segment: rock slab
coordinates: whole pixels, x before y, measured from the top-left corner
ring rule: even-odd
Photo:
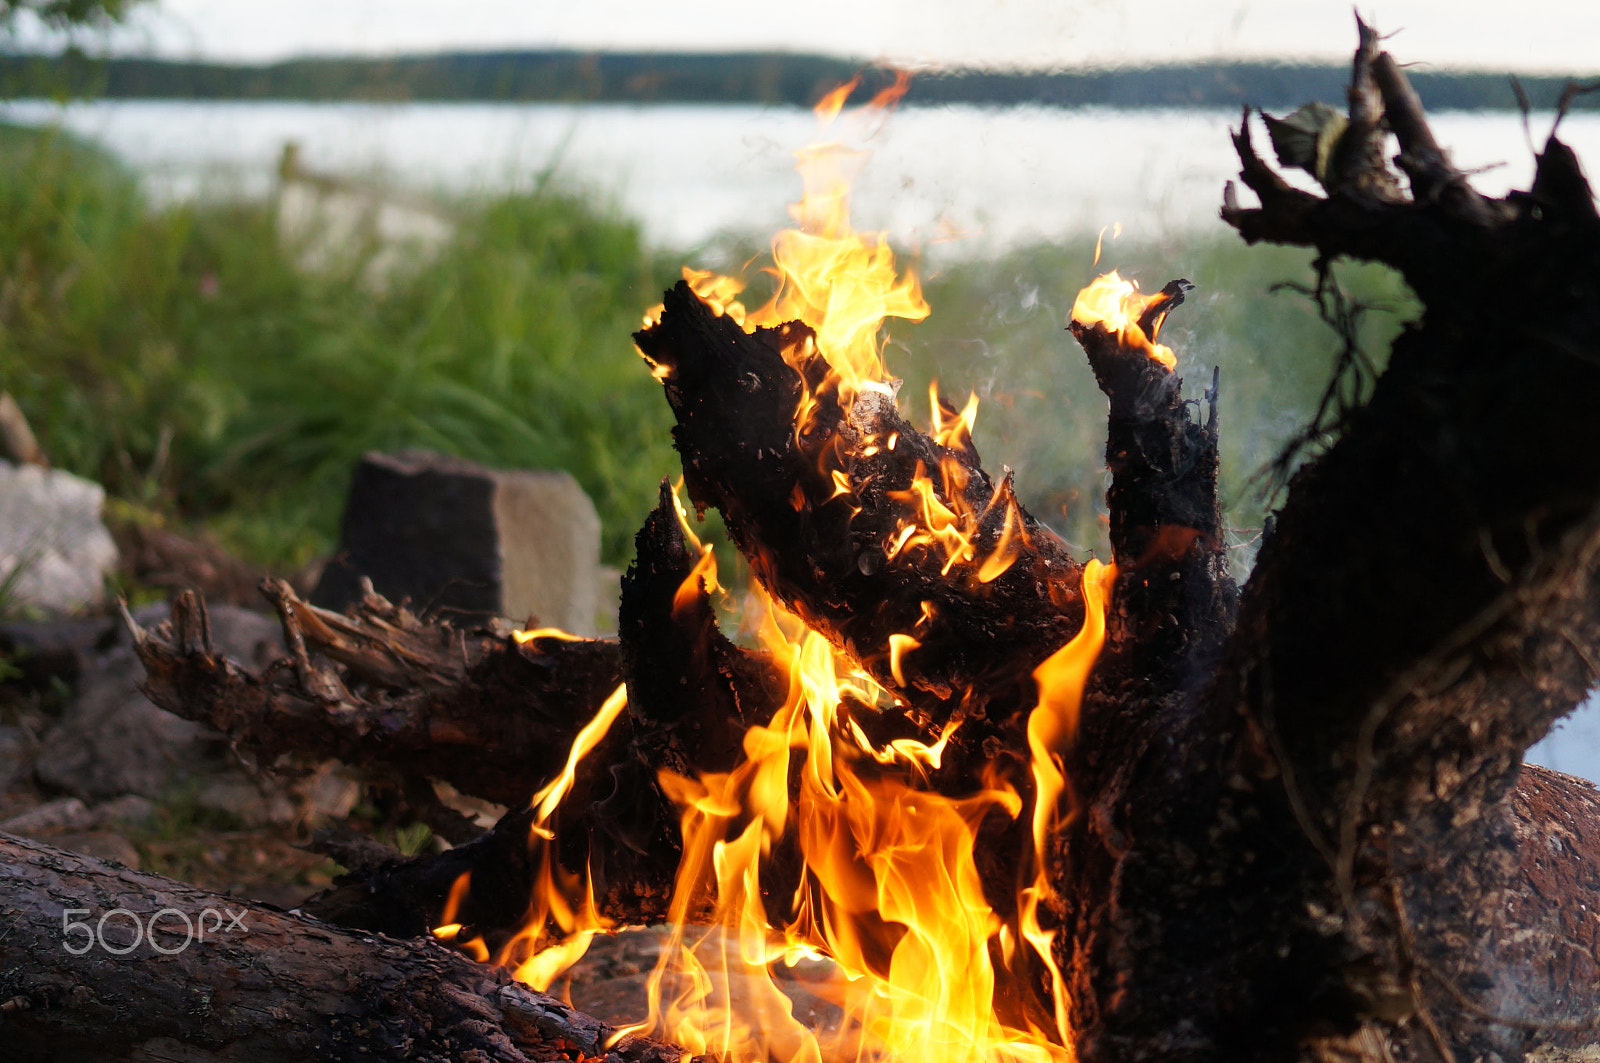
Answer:
[[[504,471],[425,451],[366,454],[354,474],[345,509],[339,554],[326,566],[311,601],[326,608],[341,609],[359,599],[361,577],[369,578],[377,592],[394,601],[409,597],[413,607],[471,623],[498,616],[556,627],[581,635],[595,635],[599,605],[599,518],[591,501],[570,474],[558,471]]]
[[[92,803],[130,794],[157,800],[176,784],[193,786],[202,807],[218,807],[250,820],[272,819],[287,802],[243,774],[222,737],[201,724],[179,718],[151,704],[137,688],[146,675],[120,626],[114,642],[86,663],[84,678],[58,724],[46,734],[33,766],[36,779],[49,788]],[[273,618],[221,604],[209,610],[214,642],[220,651],[257,671],[283,653],[278,624]],[[140,609],[136,617],[147,626],[164,618],[166,606],[157,605]]]

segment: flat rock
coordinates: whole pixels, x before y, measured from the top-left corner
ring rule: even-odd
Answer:
[[[17,681],[29,689],[48,689],[57,679],[70,687],[75,685],[82,674],[84,661],[98,646],[114,637],[115,622],[107,616],[79,618],[55,618],[43,620],[17,620],[0,622],[0,653],[7,657],[18,673]]]
[[[414,450],[392,454],[369,453],[356,468],[346,503],[339,554],[327,564],[311,599],[315,604],[338,610],[360,600],[360,578],[369,578],[377,592],[394,601],[409,598],[414,608],[477,623],[496,616],[561,628],[579,635],[595,635],[600,608],[599,519],[591,501],[570,474],[557,471],[501,471],[449,456]]]
[[[86,804],[77,797],[66,797],[45,802],[0,823],[0,831],[21,836],[33,837],[71,829],[86,829],[94,823],[94,817]]]
[[[116,547],[102,520],[104,490],[97,484],[59,470],[0,461],[0,580],[10,580],[10,601],[56,614],[98,606],[105,601],[105,578],[115,571],[118,558]]]
[[[125,794],[89,810],[94,826],[103,828],[147,826],[156,819],[157,809],[154,803],[148,799],[134,794]]]

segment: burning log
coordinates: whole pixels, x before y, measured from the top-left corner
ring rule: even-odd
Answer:
[[[935,730],[953,717],[1010,716],[1030,697],[1029,672],[1082,625],[1081,566],[1018,502],[1007,479],[997,487],[980,465],[967,428],[952,410],[950,427],[935,440],[900,417],[886,386],[849,393],[838,368],[817,352],[815,334],[799,322],[750,332],[695,294],[686,280],[667,293],[658,321],[634,338],[661,378],[679,424],[673,431],[694,505],[719,508],[730,534],[767,592],[860,664],[878,684],[928,716]]]
[[[1109,623],[1109,653],[1135,655],[1121,665],[1121,672],[1150,682],[1154,697],[1178,693],[1208,675],[1223,638],[1232,630],[1238,592],[1227,566],[1221,508],[1217,492],[1218,374],[1204,396],[1209,411],[1203,424],[1191,418],[1171,351],[1156,342],[1161,324],[1194,285],[1177,279],[1148,299],[1112,271],[1079,294],[1070,326],[1109,402],[1107,464],[1113,479],[1107,494],[1113,555],[1119,571]]]
[[[663,769],[687,776],[732,768],[746,727],[769,721],[783,695],[770,661],[734,645],[718,631],[705,584],[709,552],[689,553],[671,489],[663,482],[660,503],[636,537],[637,559],[624,578],[620,616],[622,669],[628,690],[627,707],[584,758],[573,764],[571,786],[550,821],[558,863],[566,874],[587,874],[607,920],[617,925],[664,921],[681,849],[675,829],[676,814],[656,779]],[[536,813],[526,798],[558,773],[552,766],[542,777],[529,770],[519,804],[483,837],[437,855],[355,869],[338,886],[308,901],[304,910],[334,922],[400,936],[419,936],[441,921],[458,921],[467,937],[478,937],[495,954],[530,921],[529,898],[537,892],[545,851],[532,833]],[[464,875],[471,886],[458,900],[453,920],[438,918]],[[551,649],[569,652],[585,643],[547,639]],[[575,706],[586,693],[580,688],[566,693]],[[701,897],[693,910],[709,912],[709,898]],[[501,715],[515,702],[494,703]],[[569,746],[584,719],[575,719]]]

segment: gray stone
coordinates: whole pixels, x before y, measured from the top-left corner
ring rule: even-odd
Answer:
[[[147,798],[133,794],[126,794],[90,809],[90,813],[94,826],[102,828],[130,827],[148,825],[156,818],[156,805]]]
[[[213,644],[217,650],[254,671],[258,671],[284,655],[280,623],[276,617],[229,605],[207,605]]]
[[[60,722],[45,737],[35,763],[35,777],[45,785],[93,802],[131,793],[157,798],[182,767],[206,763],[219,759],[206,748],[214,743],[201,725],[182,719],[152,705],[136,688],[145,672],[131,649],[120,648],[100,660],[62,716]]]
[[[101,604],[104,599],[104,581],[116,568],[118,552],[101,519],[105,493],[99,485],[61,471],[0,461],[0,580],[10,581],[10,602],[53,612],[68,612]]]
[[[53,835],[45,840],[56,847],[103,860],[114,861],[132,869],[140,868],[140,857],[137,849],[124,837],[114,832],[96,830],[92,831],[75,831]]]
[[[315,817],[326,819],[343,819],[348,816],[361,797],[361,785],[354,779],[349,777],[334,764],[330,763],[324,765],[298,788],[305,793],[309,812]]]
[[[500,471],[425,451],[367,454],[355,471],[346,504],[339,554],[326,566],[311,600],[336,610],[360,599],[359,578],[368,577],[378,592],[394,601],[409,597],[414,607],[472,620],[501,616],[587,635],[595,634],[601,580],[598,572],[600,523],[592,503],[569,473],[551,471]]]
[[[93,825],[94,817],[83,801],[74,797],[66,797],[43,803],[0,823],[0,831],[23,836],[30,836],[70,829],[85,829]]]
[[[286,788],[235,773],[216,772],[196,778],[195,802],[200,808],[229,815],[249,827],[272,823],[287,823],[296,819],[297,809]]]
[[[45,736],[34,765],[39,782],[90,802],[131,794],[157,799],[175,782],[187,778],[219,775],[246,781],[221,736],[202,725],[179,718],[150,703],[137,688],[144,678],[143,668],[122,633],[114,646],[90,662],[78,690],[56,727]],[[275,620],[226,605],[210,609],[214,645],[221,652],[256,670],[282,653]],[[146,608],[136,616],[147,625],[164,616],[166,607]]]
[[[116,622],[105,616],[86,618],[55,618],[43,620],[13,620],[0,623],[0,655],[4,655],[19,674],[16,679],[27,689],[42,690],[51,688],[57,680],[70,687],[76,684],[82,674],[84,661],[95,652],[95,646],[111,633]]]

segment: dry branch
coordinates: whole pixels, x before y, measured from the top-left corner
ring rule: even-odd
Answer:
[[[373,594],[356,617],[346,617],[304,603],[280,580],[262,586],[280,615],[290,656],[258,676],[214,651],[202,600],[189,591],[174,599],[172,621],[148,633],[133,625],[135,644],[148,674],[144,689],[152,701],[176,715],[210,724],[269,767],[282,754],[300,753],[445,780],[464,793],[507,805],[520,804],[559,769],[576,732],[621,679],[620,656],[615,642],[542,638],[521,645],[512,638],[424,623]]]

